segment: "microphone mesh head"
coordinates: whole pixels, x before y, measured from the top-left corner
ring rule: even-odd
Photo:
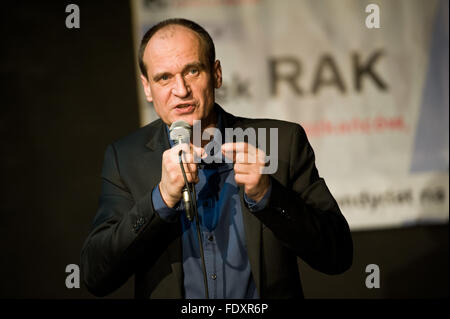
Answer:
[[[170,134],[170,139],[174,141],[175,144],[182,143],[190,143],[190,139],[192,128],[187,122],[180,120],[172,123],[169,130]]]

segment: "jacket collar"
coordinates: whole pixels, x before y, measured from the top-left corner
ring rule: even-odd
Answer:
[[[164,122],[160,119],[158,119],[151,124],[151,129],[149,133],[150,137],[148,143],[147,141],[146,147],[150,149],[151,150],[156,151],[158,150],[162,152],[170,148],[169,139],[169,138],[166,131]]]

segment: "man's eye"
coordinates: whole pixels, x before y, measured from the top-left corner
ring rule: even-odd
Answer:
[[[163,80],[168,80],[169,79],[168,75],[162,75],[161,78]]]
[[[190,74],[197,74],[198,73],[198,69],[194,68],[190,69],[189,73],[190,71]]]

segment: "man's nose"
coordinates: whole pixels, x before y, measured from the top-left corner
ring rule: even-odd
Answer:
[[[185,79],[179,74],[175,76],[175,83],[173,88],[172,91],[173,94],[179,97],[186,97],[190,92],[189,88],[186,84]]]

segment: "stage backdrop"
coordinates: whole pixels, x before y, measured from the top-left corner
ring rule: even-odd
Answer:
[[[449,161],[448,36],[448,2],[416,0],[378,1],[290,0],[275,1],[251,0],[212,0],[146,1],[132,1],[133,9],[136,47],[147,28],[168,17],[181,17],[195,20],[209,31],[216,45],[217,58],[221,61],[224,84],[217,92],[217,101],[228,111],[239,116],[280,119],[299,123],[304,127],[315,151],[319,173],[325,179],[353,230],[395,227],[420,223],[448,222],[449,207],[448,166]],[[157,117],[151,104],[146,103],[141,89],[141,124],[146,125]],[[379,16],[379,24],[377,29],[377,12]]]

